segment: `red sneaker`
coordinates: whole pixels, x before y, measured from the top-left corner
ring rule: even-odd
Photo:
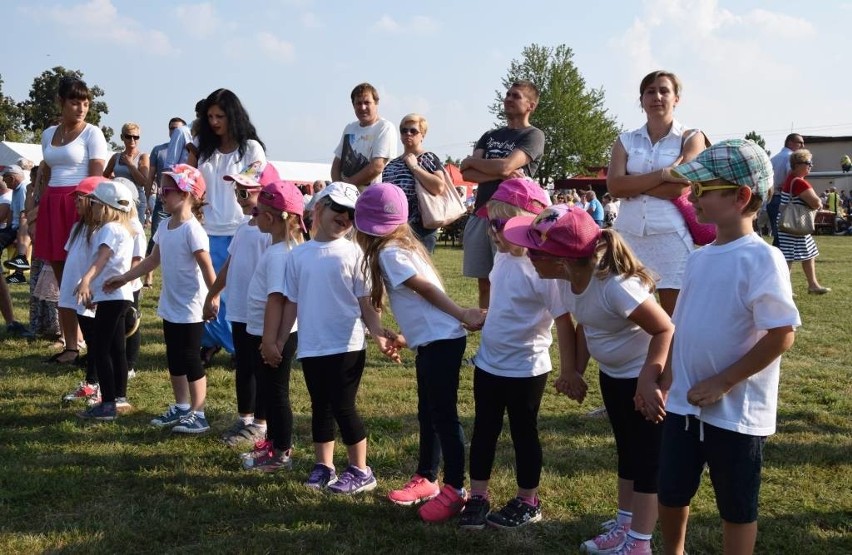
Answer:
[[[461,496],[452,485],[445,484],[438,495],[423,505],[418,511],[421,519],[428,523],[438,523],[443,522],[460,513],[464,507],[467,499],[467,493],[463,490]]]
[[[407,506],[432,499],[439,495],[440,489],[438,485],[419,475],[415,474],[401,489],[390,491],[388,495],[389,500],[398,505]]]

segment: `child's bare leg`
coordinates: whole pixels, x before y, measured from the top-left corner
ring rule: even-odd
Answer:
[[[487,494],[490,480],[477,480],[471,479],[470,482],[471,495],[483,495]],[[519,492],[522,491],[519,487]]]
[[[352,445],[347,446],[347,452],[349,465],[354,466],[362,470],[367,468],[366,458],[367,448],[367,441],[366,438]]]
[[[191,405],[190,410],[203,412],[206,400],[207,381],[206,376],[192,382],[188,382],[188,389]]]
[[[659,504],[659,516],[664,546],[664,555],[681,555],[684,553],[687,524],[689,512],[689,506],[681,507],[669,507]]]
[[[634,493],[633,489],[634,485],[634,481],[618,478],[618,496],[617,501],[618,509],[627,512],[632,512]]]
[[[757,521],[745,524],[737,524],[729,522],[723,520],[723,533],[724,553],[727,555],[750,555],[753,553],[757,535]]]
[[[330,442],[314,443],[315,458],[317,463],[320,463],[330,468],[334,469],[333,457],[335,442],[331,440]]]
[[[176,404],[190,404],[190,398],[189,385],[186,376],[176,376],[172,375],[170,378]]]
[[[632,518],[631,529],[641,534],[652,534],[656,525],[658,514],[658,506],[657,495],[652,493],[642,493],[634,492],[632,503]]]

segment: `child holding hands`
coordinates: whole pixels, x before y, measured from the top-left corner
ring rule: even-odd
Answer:
[[[573,370],[563,371],[556,383],[556,389],[576,399],[578,392],[585,393],[584,372],[590,356],[598,361],[600,368],[600,388],[615,438],[618,460],[618,509],[615,520],[608,523],[603,533],[583,543],[579,548],[585,553],[651,554],[650,541],[657,519],[657,474],[661,427],[663,397],[658,392],[657,382],[665,364],[673,331],[671,320],[653,297],[654,281],[617,232],[610,229],[602,230],[587,212],[577,207],[556,204],[537,216],[512,218],[505,226],[504,235],[509,242],[526,247],[534,267],[541,277],[567,279],[570,283],[570,297],[577,326],[577,365]]]
[[[457,399],[460,369],[466,345],[466,334],[462,324],[472,329],[481,328],[484,316],[480,309],[462,309],[446,295],[439,276],[428,253],[408,225],[408,205],[405,193],[397,186],[387,182],[369,186],[358,199],[355,206],[356,238],[364,251],[363,268],[371,283],[370,301],[376,310],[381,310],[385,289],[388,293],[391,308],[403,334],[395,337],[397,346],[407,346],[416,352],[415,364],[417,377],[419,436],[419,458],[416,472],[403,488],[391,491],[387,497],[398,505],[410,505],[427,500],[418,513],[425,522],[441,522],[457,513],[453,508],[466,497],[464,489],[464,436],[457,410]],[[444,487],[439,489],[437,477],[441,454],[444,458]]]
[[[105,286],[107,290],[123,286],[127,282],[145,275],[162,264],[162,288],[157,313],[163,320],[163,332],[171,384],[175,400],[162,415],[152,419],[151,425],[160,428],[170,427],[176,433],[199,434],[210,430],[204,411],[206,396],[206,375],[200,359],[201,340],[204,325],[202,315],[203,301],[216,276],[210,259],[208,238],[199,220],[206,188],[203,178],[198,170],[185,164],[177,164],[172,171],[163,172],[160,184],[164,210],[170,214],[169,220],[160,225],[153,239],[155,244],[151,254],[136,266],[119,276],[108,279]]]
[[[514,528],[539,521],[542,517],[541,502],[537,495],[543,460],[537,429],[538,414],[548,375],[552,367],[549,351],[552,340],[551,330],[555,322],[559,342],[561,365],[574,366],[574,330],[568,305],[557,281],[539,279],[523,248],[508,243],[503,235],[504,226],[511,217],[538,214],[550,203],[546,193],[535,181],[522,178],[504,181],[477,215],[488,218],[490,235],[498,250],[489,278],[491,282],[489,309],[482,332],[480,347],[474,358],[475,367],[474,380],[475,418],[470,450],[471,495],[460,517],[460,527],[468,529],[483,529],[486,524],[499,528]],[[517,495],[498,511],[491,512],[488,488],[498,440],[506,411],[515,452]]]
[[[772,191],[772,166],[764,150],[751,141],[734,139],[721,142],[701,153],[694,161],[675,167],[673,171],[691,181],[691,199],[700,222],[716,224],[717,240],[690,255],[684,277],[684,285],[673,317],[676,328],[669,365],[661,383],[664,391],[669,388],[660,459],[660,517],[665,554],[681,555],[684,551],[689,505],[698,487],[705,463],[709,471],[723,525],[724,554],[752,554],[756,542],[758,503],[765,438],[775,432],[781,355],[792,346],[800,318],[793,300],[788,267],[781,252],[765,243],[751,226],[755,215]]]
[[[329,489],[332,493],[354,494],[375,489],[377,481],[366,461],[367,449],[366,432],[355,402],[366,359],[365,324],[383,352],[394,359],[400,359],[392,342],[385,337],[378,314],[370,302],[369,287],[361,268],[362,250],[345,236],[351,231],[358,192],[352,184],[333,182],[315,197],[315,233],[313,239],[296,247],[288,257],[285,273],[285,305],[280,337],[271,358],[265,355],[268,363],[277,364],[281,346],[285,345],[297,317],[300,322],[298,352],[306,385],[311,399],[312,433],[316,462],[305,485],[314,489]],[[338,478],[333,464],[335,421],[347,450],[348,465]]]

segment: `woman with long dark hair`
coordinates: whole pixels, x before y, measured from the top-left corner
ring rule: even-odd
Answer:
[[[237,228],[246,218],[235,196],[233,183],[224,180],[225,175],[241,173],[252,164],[259,163],[261,168],[266,164],[265,146],[260,140],[247,112],[237,96],[228,89],[218,89],[206,97],[199,121],[199,128],[194,143],[197,148],[197,155],[191,148],[188,164],[199,169],[207,185],[207,203],[204,207],[204,227],[210,239],[210,254],[217,274],[228,257],[228,248]],[[212,357],[223,346],[230,354],[234,351],[230,325],[226,318],[226,302],[223,298],[216,320],[207,322],[202,342],[204,363],[209,364]]]
[[[37,232],[34,244],[34,256],[50,263],[58,282],[61,283],[66,257],[65,245],[70,235],[71,226],[78,220],[73,197],[69,194],[85,177],[102,175],[108,155],[108,147],[102,131],[96,126],[85,122],[89,109],[91,94],[85,82],[74,77],[65,77],[60,82],[58,90],[58,100],[60,107],[60,123],[45,130],[42,135],[43,165],[38,185],[41,198],[36,226]],[[59,319],[65,342],[65,349],[52,357],[50,361],[64,364],[73,362],[77,358],[79,349],[77,319],[73,309],[59,308]]]

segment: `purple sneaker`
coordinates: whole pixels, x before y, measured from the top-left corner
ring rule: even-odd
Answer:
[[[377,482],[372,470],[368,467],[366,472],[350,465],[338,478],[334,484],[329,485],[328,489],[334,493],[345,494],[349,495],[372,490],[376,488]]]
[[[321,490],[337,482],[337,478],[334,469],[328,467],[320,463],[314,465],[308,479],[304,484],[306,486],[313,489]]]

